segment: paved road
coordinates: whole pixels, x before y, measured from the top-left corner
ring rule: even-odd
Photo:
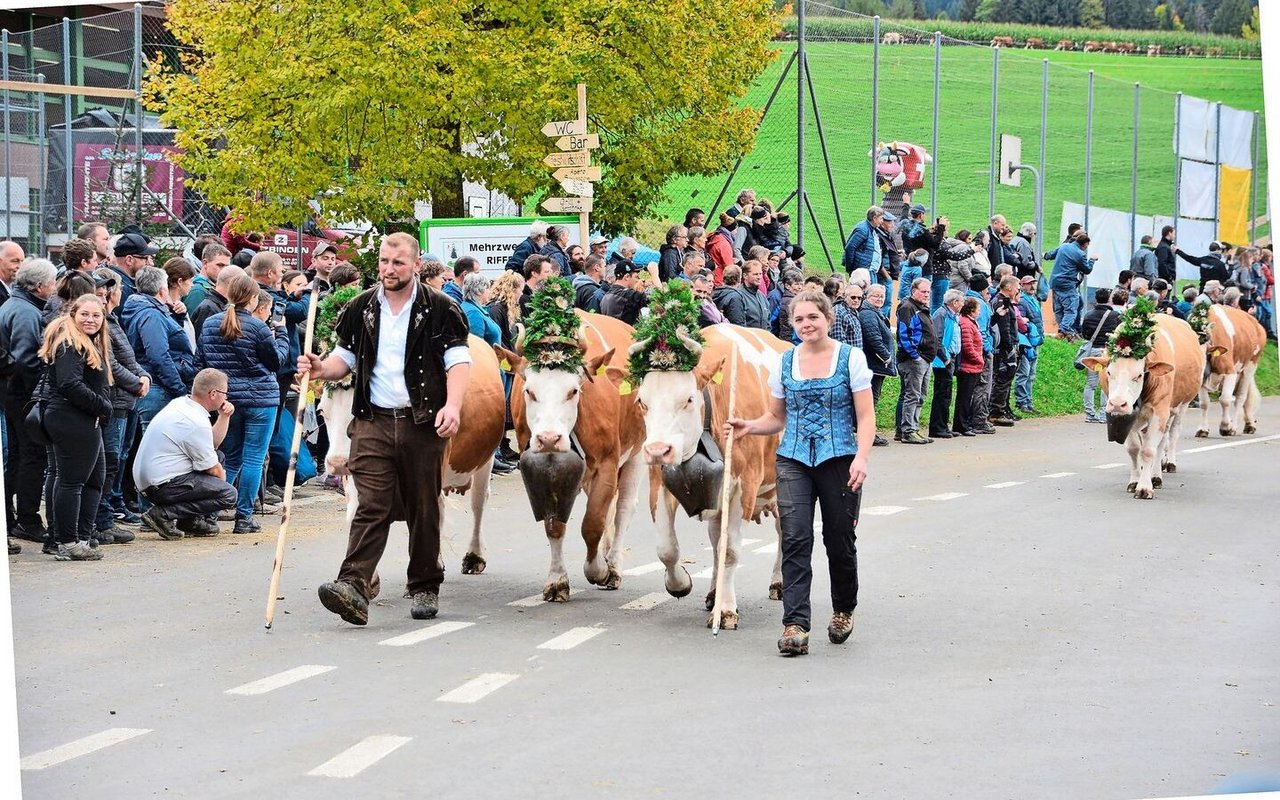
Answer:
[[[1127,798],[1201,793],[1239,772],[1280,766],[1280,556],[1275,511],[1280,401],[1266,402],[1259,436],[1186,442],[1181,468],[1152,503],[1130,499],[1122,447],[1105,442],[1104,428],[1065,420],[1027,422],[999,436],[875,450],[860,531],[862,589],[854,638],[842,648],[820,636],[829,608],[820,554],[812,654],[793,661],[776,656],[781,606],[767,600],[772,528],[745,527],[754,540],[738,576],[743,628],[711,639],[701,609],[705,577],[686,600],[666,600],[647,517],[633,529],[621,590],[597,591],[581,578],[581,540],[566,545],[574,596],[567,605],[536,602],[548,566],[545,540],[531,519],[517,475],[500,479],[486,516],[489,569],[479,577],[457,575],[470,524],[463,503],[452,503],[442,614],[434,623],[414,623],[401,596],[405,549],[396,535],[383,562],[384,590],[365,629],[347,626],[319,606],[314,588],[335,573],[345,544],[340,497],[309,492],[287,555],[275,630],[261,626],[276,534],[167,542],[151,538],[111,548],[102,563],[58,563],[30,553],[11,558],[20,733],[26,797],[719,797],[783,796]],[[711,564],[703,527],[685,520],[680,531],[690,574]]]

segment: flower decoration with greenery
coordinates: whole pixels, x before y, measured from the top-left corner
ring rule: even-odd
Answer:
[[[350,301],[362,291],[358,287],[353,286],[336,290],[322,298],[317,309],[314,340],[318,347],[320,353],[325,354],[331,351],[337,345],[335,328],[340,313]]]
[[[575,291],[569,281],[561,277],[551,277],[531,297],[530,312],[524,320],[525,328],[522,349],[531,369],[558,369],[572,371],[583,366],[583,352],[577,337],[580,321],[574,310]]]
[[[699,345],[705,344],[698,325],[699,303],[693,296],[690,283],[682,280],[671,280],[666,285],[655,288],[650,294],[649,313],[638,320],[634,330],[634,340],[644,345],[630,355],[629,370],[632,381],[638,382],[650,371],[691,371],[698,365],[699,355],[689,348],[685,341],[691,341]]]
[[[1107,354],[1111,359],[1122,358],[1143,359],[1152,351],[1157,328],[1155,305],[1151,300],[1145,297],[1140,297],[1124,312],[1120,323],[1109,338],[1106,347]]]
[[[1196,302],[1187,316],[1187,322],[1197,334],[1202,345],[1207,343],[1210,337],[1211,325],[1209,317],[1209,310],[1210,304],[1206,302]]]

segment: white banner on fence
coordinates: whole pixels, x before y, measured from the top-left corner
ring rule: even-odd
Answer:
[[[1222,164],[1242,169],[1252,169],[1254,114],[1250,112],[1223,106],[1221,114],[1221,141],[1220,160]]]
[[[1211,163],[1216,160],[1223,164],[1244,169],[1252,169],[1253,129],[1253,113],[1222,105],[1221,110],[1221,145],[1219,150],[1218,141],[1219,130],[1217,105],[1206,100],[1183,95],[1177,109],[1177,123],[1175,153],[1182,158]]]
[[[1090,253],[1099,260],[1087,282],[1090,287],[1114,286],[1122,269],[1127,269],[1132,255],[1143,235],[1151,235],[1158,244],[1162,228],[1167,225],[1175,225],[1177,245],[1191,255],[1200,256],[1208,253],[1208,246],[1214,237],[1217,228],[1212,221],[1182,219],[1175,224],[1171,217],[1138,215],[1133,218],[1133,249],[1130,248],[1130,212],[1091,206],[1089,210],[1088,227],[1091,240]],[[1065,239],[1067,227],[1071,222],[1085,222],[1084,205],[1064,201],[1059,240]],[[1177,259],[1178,279],[1199,279],[1199,268],[1181,259]],[[1052,268],[1046,263],[1045,270]]]
[[[1216,194],[1218,169],[1211,163],[1205,163],[1183,159],[1181,169],[1181,175],[1179,187],[1179,214],[1184,217],[1216,219],[1218,211]]]

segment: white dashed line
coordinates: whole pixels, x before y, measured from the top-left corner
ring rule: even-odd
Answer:
[[[462,703],[474,703],[500,688],[517,679],[520,675],[507,673],[485,673],[438,698],[436,702]]]
[[[505,604],[512,607],[535,607],[541,605],[545,602],[541,593],[523,598]]]
[[[876,506],[866,507],[861,509],[861,514],[865,515],[880,516],[886,516],[896,514],[905,511],[910,510],[909,507],[895,506],[889,504],[884,506]]]
[[[409,742],[412,738],[392,735],[369,736],[306,774],[313,776],[341,778],[353,777]]]
[[[1007,481],[990,484],[984,488],[995,489],[1002,489],[1022,485],[1026,482],[1023,481]]]
[[[664,565],[660,562],[653,562],[641,565],[624,570],[621,574],[624,576],[638,576],[655,572],[665,569]]]
[[[605,628],[591,627],[576,627],[561,635],[538,645],[536,649],[551,650],[569,650],[587,641],[604,632]]]
[[[1203,452],[1248,445],[1279,439],[1280,439],[1280,433],[1268,436],[1255,438],[1251,439],[1199,447],[1180,451],[1180,454],[1185,454]]]
[[[708,567],[691,575],[692,578],[697,579],[708,579],[712,577],[713,573],[713,567]]]
[[[227,694],[252,696],[263,694],[336,669],[336,666],[314,665],[303,665],[298,667],[288,670],[227,690]]]
[[[1109,463],[1105,464],[1097,465],[1092,468],[1096,469],[1101,470],[1106,470],[1118,468],[1125,466],[1124,464],[1116,462],[1117,463]]]
[[[416,630],[380,641],[379,645],[398,647],[408,646],[473,626],[473,622],[445,621],[434,625]]]
[[[619,607],[621,610],[640,611],[650,610],[667,601],[673,599],[669,593],[664,591],[650,593],[642,596]]]
[[[968,493],[962,492],[948,492],[914,499],[917,501],[926,501],[943,502],[968,496]]]
[[[1078,473],[1072,472],[1059,472],[1046,474],[1040,476],[1041,478],[1052,479],[1061,478],[1075,475]]]
[[[778,544],[775,542],[757,548],[752,552],[756,554],[773,554],[777,552]]]
[[[753,538],[745,538],[741,540],[741,547],[748,547],[757,544],[762,540]]]
[[[20,766],[22,770],[40,770],[108,747],[151,732],[151,729],[113,728],[48,750],[33,754],[21,759]]]

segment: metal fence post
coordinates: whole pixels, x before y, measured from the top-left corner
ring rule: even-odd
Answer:
[[[11,180],[13,172],[11,153],[11,96],[9,88],[4,88],[3,94],[4,111],[3,115],[4,137],[4,151],[6,170],[4,178],[5,198],[5,218],[6,224],[5,237],[13,239],[12,225]],[[0,60],[0,69],[4,81],[8,81],[10,77],[9,52],[9,31],[5,28],[0,34],[3,50]]]
[[[1259,140],[1260,126],[1259,114],[1256,110],[1253,114],[1253,142],[1254,148],[1252,165],[1251,182],[1250,243],[1254,243],[1257,238],[1256,231],[1258,191],[1258,174],[1260,169],[1259,158],[1259,150],[1260,144]]]
[[[1140,83],[1134,82],[1134,89],[1132,149],[1131,178],[1130,252],[1135,252],[1137,248],[1136,235],[1136,223],[1138,204],[1138,170],[1139,148],[1140,98]]]
[[[1214,167],[1215,171],[1214,192],[1214,206],[1215,240],[1221,240],[1220,178],[1221,174],[1221,117],[1222,105],[1219,101],[1215,106],[1215,148]]]
[[[71,122],[73,113],[71,94],[65,94],[63,103],[64,117],[64,143],[65,147],[64,164],[64,178],[66,233],[70,236],[74,235],[73,202],[73,170],[74,157]],[[62,25],[63,70],[63,84],[69,87],[72,83],[71,74],[70,19],[63,16]]]
[[[136,191],[136,222],[140,227],[143,222],[143,196],[147,182],[143,156],[142,135],[143,122],[142,91],[143,76],[142,71],[142,25],[141,4],[135,3],[133,9],[133,66],[136,84],[135,111],[135,152],[136,166],[135,179],[138,183]]]
[[[940,79],[941,48],[942,36],[938,30],[934,32],[934,68],[931,154],[933,158],[933,164],[930,173],[930,202],[929,206],[937,217],[937,176],[939,133]]]
[[[1182,161],[1180,154],[1180,116],[1182,96],[1182,92],[1177,92],[1175,96],[1174,141],[1175,166],[1174,185],[1173,222],[1175,228],[1178,223],[1180,208],[1180,188]]]
[[[873,16],[872,90],[871,117],[871,185],[870,204],[875,205],[877,201],[876,195],[877,185],[875,166],[878,146],[878,78],[880,31],[880,16]]]
[[[805,54],[805,0],[798,0],[797,7],[797,123],[797,191],[800,201],[795,219],[796,242],[802,249],[804,245],[804,236],[805,164],[805,89],[807,65]]]
[[[994,216],[996,212],[995,195],[997,176],[997,144],[999,64],[999,54],[1000,48],[997,46],[991,49],[993,54],[992,69],[992,88],[989,157],[989,216]]]
[[[1084,227],[1088,232],[1091,200],[1091,175],[1094,93],[1094,85],[1095,73],[1091,69],[1088,74],[1085,153],[1084,176]]]
[[[1042,59],[1041,111],[1040,132],[1039,168],[1041,190],[1036,210],[1036,223],[1038,227],[1039,241],[1042,253],[1045,240],[1044,226],[1045,222],[1044,193],[1044,184],[1047,179],[1046,161],[1047,141],[1047,117],[1049,94],[1049,59]]]
[[[37,95],[37,133],[36,137],[39,147],[37,176],[39,187],[37,194],[39,201],[35,213],[31,214],[31,228],[30,235],[34,244],[33,253],[43,253],[43,232],[44,206],[47,195],[45,189],[47,174],[46,155],[48,151],[47,144],[45,93],[41,90]],[[44,84],[46,79],[42,73],[36,76],[37,83]]]

